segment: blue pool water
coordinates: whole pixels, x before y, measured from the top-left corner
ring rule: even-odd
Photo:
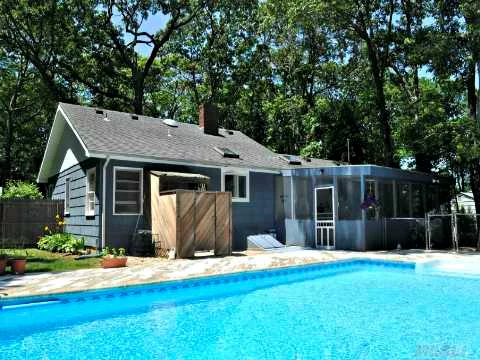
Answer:
[[[413,264],[393,266],[385,262],[354,261],[335,264],[246,274],[152,286],[119,289],[28,300],[37,304],[26,306],[17,302],[0,302],[0,359],[441,359],[480,359],[480,279],[437,276],[416,273]]]

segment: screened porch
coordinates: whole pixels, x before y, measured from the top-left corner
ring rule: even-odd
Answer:
[[[425,174],[369,165],[348,166],[328,167],[317,169],[301,169],[284,171],[282,176],[277,179],[276,199],[277,229],[280,237],[289,245],[295,245],[328,248],[358,250],[391,249],[400,245],[405,248],[417,248],[426,242],[421,230],[426,213],[448,211],[450,196],[448,183]]]

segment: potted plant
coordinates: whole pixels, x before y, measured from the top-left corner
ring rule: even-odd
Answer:
[[[8,256],[6,254],[0,253],[0,275],[3,275],[5,273],[5,269],[7,265],[8,260]]]
[[[16,274],[17,275],[22,275],[25,273],[27,260],[25,256],[16,256],[11,259],[11,265],[12,273]]]
[[[125,255],[125,249],[123,248],[119,248],[118,250],[114,248],[105,247],[103,251],[103,258],[101,262],[101,266],[104,268],[112,268],[125,267],[127,262],[127,258]]]

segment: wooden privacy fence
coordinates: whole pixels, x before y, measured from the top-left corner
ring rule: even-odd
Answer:
[[[0,248],[21,247],[36,247],[38,239],[43,233],[43,229],[46,225],[50,227],[55,225],[55,216],[58,214],[63,217],[64,204],[62,200],[45,200],[4,200],[0,201]]]
[[[155,252],[162,255],[175,248],[177,258],[192,258],[197,250],[214,250],[215,255],[230,255],[232,250],[232,217],[231,192],[207,192],[184,190],[177,190],[166,193],[151,192],[151,224],[155,242]]]

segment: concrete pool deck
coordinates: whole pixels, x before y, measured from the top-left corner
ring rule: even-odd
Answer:
[[[21,276],[8,275],[0,277],[0,299],[80,291],[169,281],[247,271],[259,270],[358,258],[379,259],[412,262],[422,262],[432,260],[454,260],[458,261],[467,260],[480,264],[480,253],[473,253],[461,254],[437,251],[414,250],[398,251],[359,252],[343,251],[324,251],[311,249],[289,248],[282,251],[248,251],[235,253],[231,256],[225,257],[201,256],[195,259],[169,260],[157,258],[141,258],[129,257],[127,268],[107,269],[98,268],[55,273],[46,273],[28,274]]]

